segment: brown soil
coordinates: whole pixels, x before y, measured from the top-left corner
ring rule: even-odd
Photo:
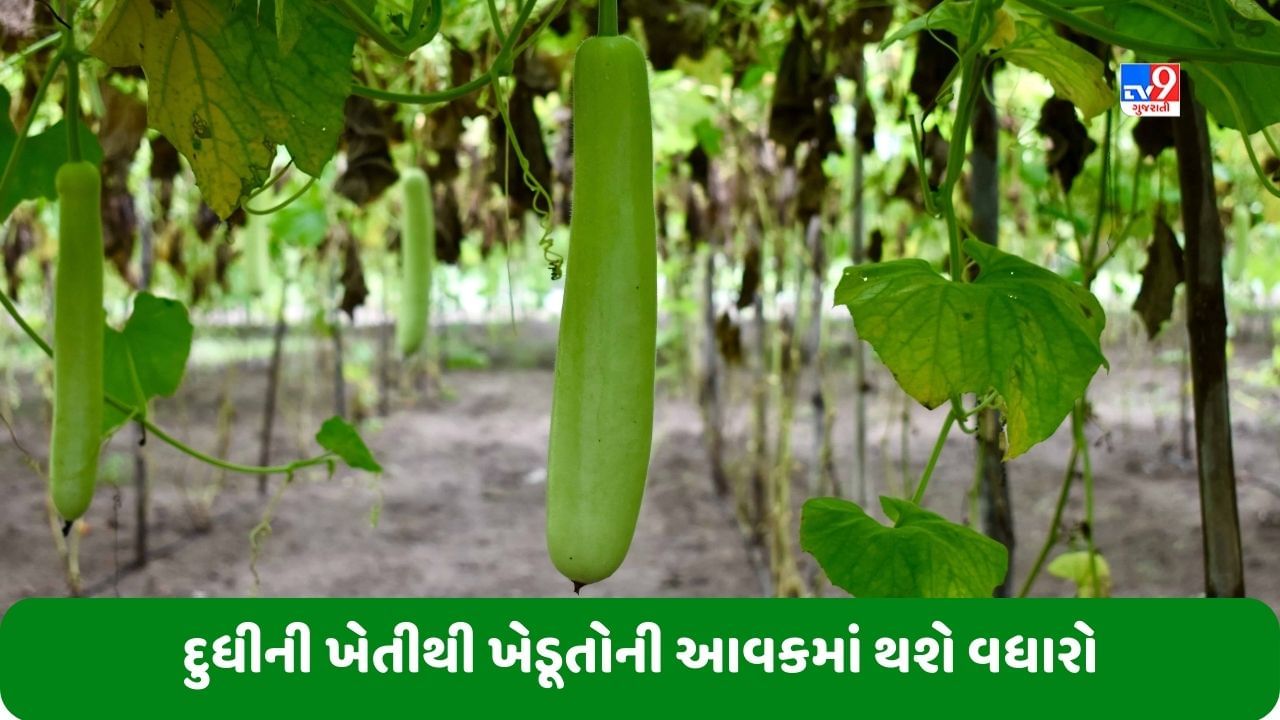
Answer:
[[[366,429],[366,437],[387,471],[380,481],[341,469],[332,480],[313,470],[286,489],[257,566],[264,596],[564,596],[572,590],[544,555],[542,480],[551,385],[549,369],[456,372],[446,376],[446,398],[401,408]],[[1179,454],[1178,371],[1155,362],[1148,348],[1112,349],[1112,373],[1099,376],[1092,392],[1098,420],[1090,427],[1097,490],[1096,541],[1112,565],[1116,595],[1185,596],[1203,592],[1195,466]],[[150,533],[153,560],[143,569],[133,567],[132,429],[113,440],[106,463],[122,469],[120,488],[103,487],[89,515],[79,560],[87,595],[242,596],[254,593],[249,536],[265,506],[253,479],[230,475],[214,505],[208,530],[200,530],[184,499],[212,481],[213,471],[154,441],[148,447],[153,488]],[[744,542],[729,504],[712,494],[698,408],[685,394],[666,388],[658,402],[650,483],[631,555],[616,576],[583,592],[595,596],[751,596],[765,591],[764,575]],[[1239,361],[1233,406],[1240,505],[1249,593],[1280,608],[1280,392],[1244,380],[1262,349]],[[0,613],[19,598],[68,592],[47,521],[42,484],[7,438],[0,452]],[[1045,535],[1070,445],[1062,432],[1010,466],[1018,535],[1014,576],[1020,583]],[[275,460],[311,453],[310,437],[331,406],[323,357],[290,358]],[[199,448],[214,449],[220,394],[229,383],[217,371],[192,371],[179,398],[158,403],[156,419]],[[898,492],[901,395],[881,372],[869,396],[868,473],[875,492]],[[957,433],[945,450],[926,504],[955,520],[964,519],[973,464],[973,440]],[[230,382],[239,409],[230,444],[232,460],[254,461],[265,366],[241,365]],[[749,428],[748,375],[739,373],[730,382],[729,469],[743,471]],[[842,481],[850,476],[850,383],[844,369],[829,378],[836,409],[837,468]],[[807,399],[797,407],[794,443],[797,500],[807,496],[813,425]],[[38,391],[28,391],[15,424],[18,439],[39,456],[45,448],[45,414]],[[914,407],[910,423],[910,473],[920,472],[942,415]],[[1045,575],[1035,594],[1071,595],[1071,584]],[[1065,523],[1077,527],[1084,512],[1079,483]],[[371,511],[380,506],[379,523],[371,524]]]

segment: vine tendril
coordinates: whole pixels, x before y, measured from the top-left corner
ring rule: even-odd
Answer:
[[[500,81],[496,79],[493,82],[499,113],[506,129],[506,135],[509,146],[514,153],[521,170],[523,184],[534,194],[532,208],[538,216],[542,234],[539,243],[551,274],[551,280],[556,281],[562,277],[564,260],[562,255],[554,251],[554,244],[552,238],[554,201],[548,191],[533,174],[528,159],[521,147],[513,125],[510,119],[506,100],[503,96]]]
[[[310,177],[304,185],[292,195],[276,205],[264,210],[260,210],[251,208],[246,204],[242,204],[242,208],[247,214],[258,216],[265,216],[273,214],[284,209],[302,197],[317,181],[317,177]]]

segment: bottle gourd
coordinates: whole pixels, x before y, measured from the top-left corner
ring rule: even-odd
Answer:
[[[55,508],[64,520],[71,522],[84,514],[93,498],[102,433],[104,406],[104,350],[105,316],[103,308],[103,240],[100,205],[101,178],[97,166],[87,162],[69,162],[60,167],[55,178],[59,204],[59,244],[55,278],[54,333],[54,396],[49,475],[50,491]]]
[[[407,358],[417,353],[426,339],[430,312],[432,275],[435,251],[435,233],[433,199],[428,178],[422,169],[414,167],[404,171],[401,177],[404,215],[401,236],[402,272],[401,307],[397,325],[397,345],[402,355]]]
[[[574,63],[573,110],[574,180],[570,243],[556,361],[547,477],[547,541],[552,562],[577,588],[609,577],[620,565],[629,549],[640,508],[650,457],[654,395],[656,316],[656,218],[653,189],[652,127],[646,60],[640,47],[629,38],[603,34],[582,43]]]

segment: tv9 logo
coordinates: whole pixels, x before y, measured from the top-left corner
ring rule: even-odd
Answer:
[[[1180,65],[1176,63],[1122,63],[1120,67],[1121,109],[1125,114],[1136,117],[1150,116],[1163,117],[1176,117],[1180,115],[1180,98],[1181,80]]]

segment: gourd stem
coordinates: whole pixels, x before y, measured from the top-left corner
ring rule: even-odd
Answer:
[[[617,0],[600,0],[599,10],[598,35],[602,37],[612,37],[619,35],[618,8],[618,4]]]
[[[63,2],[63,9],[68,25],[63,37],[64,43],[62,56],[66,69],[65,119],[68,133],[68,162],[79,162],[82,158],[80,139],[80,57],[76,45],[74,28],[76,8],[71,1]],[[32,105],[32,114],[38,106]]]
[[[66,82],[65,115],[67,129],[68,149],[68,162],[79,162],[82,158],[80,142],[79,69],[79,64],[74,55],[70,53],[65,58],[66,71],[67,73]],[[66,36],[71,37],[72,33],[68,32]]]

